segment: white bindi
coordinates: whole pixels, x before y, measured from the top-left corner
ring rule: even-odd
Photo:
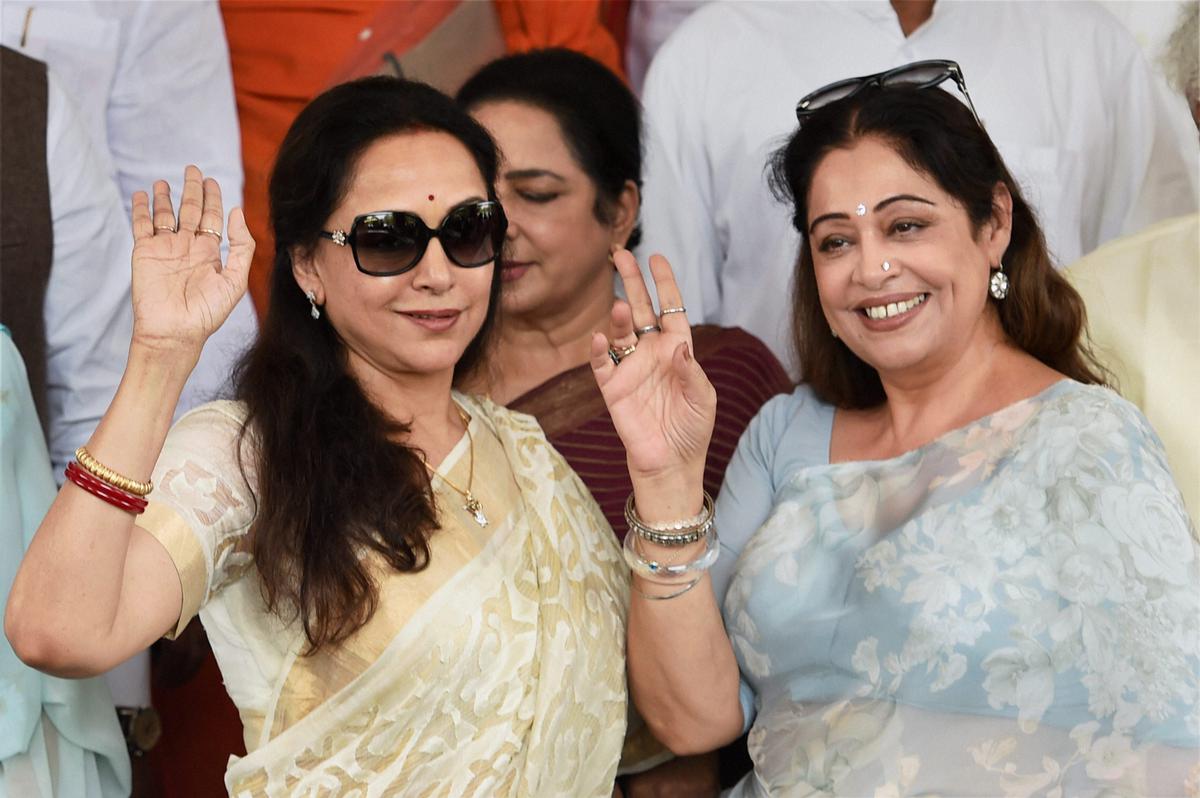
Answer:
[[[859,203],[856,208],[856,215],[861,217],[865,215],[867,209],[866,208],[865,204]]]

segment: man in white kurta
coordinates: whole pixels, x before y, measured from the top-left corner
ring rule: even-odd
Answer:
[[[1067,264],[1113,237],[1197,208],[1195,141],[1181,142],[1165,120],[1169,113],[1186,114],[1181,101],[1173,108],[1159,92],[1135,41],[1107,11],[1091,3],[936,2],[930,17],[906,38],[889,1],[869,2],[720,2],[704,7],[687,19],[659,50],[644,87],[646,146],[642,265],[650,253],[661,252],[673,262],[691,319],[745,328],[765,341],[785,363],[794,364],[789,342],[791,277],[800,239],[791,226],[788,206],[773,198],[767,182],[767,160],[796,127],[795,104],[805,94],[828,83],[924,59],[954,59],[960,64],[979,115],[1040,218],[1057,263]]]

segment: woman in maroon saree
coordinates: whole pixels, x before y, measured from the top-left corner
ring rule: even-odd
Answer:
[[[587,485],[619,537],[625,536],[624,503],[631,490],[624,452],[587,362],[591,333],[608,328],[614,295],[613,250],[635,247],[641,234],[637,224],[641,181],[640,110],[636,99],[621,80],[596,61],[567,50],[544,50],[498,59],[469,79],[457,96],[494,137],[504,157],[498,189],[509,220],[499,341],[485,371],[467,387],[513,409],[535,416],[551,441]],[[785,371],[763,343],[741,329],[699,325],[693,332],[695,356],[718,391],[717,420],[705,473],[705,488],[716,496],[727,464],[745,427],[767,399],[793,387]]]

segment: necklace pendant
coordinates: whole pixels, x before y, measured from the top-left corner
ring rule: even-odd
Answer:
[[[465,498],[466,500],[462,508],[471,513],[476,523],[481,527],[487,527],[489,522],[483,511],[481,503],[472,495],[468,493]]]

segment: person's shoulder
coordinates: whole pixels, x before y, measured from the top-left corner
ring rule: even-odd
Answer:
[[[808,385],[801,383],[790,392],[776,395],[765,403],[751,422],[745,434],[764,454],[778,450],[785,450],[807,463],[812,464],[827,460],[829,437],[835,408],[820,400]]]
[[[1083,438],[1107,442],[1110,454],[1116,456],[1146,449],[1161,452],[1162,444],[1152,426],[1141,409],[1108,386],[1082,383],[1069,379],[1063,379],[1043,392],[1041,417],[1044,424],[1073,428]]]

